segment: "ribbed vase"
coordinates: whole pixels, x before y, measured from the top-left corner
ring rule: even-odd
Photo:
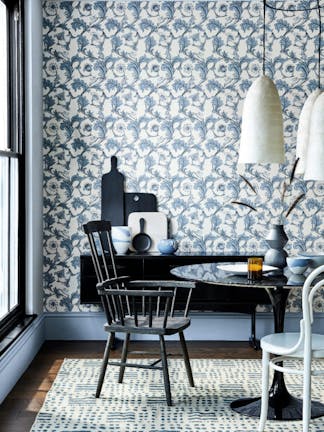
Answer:
[[[288,240],[288,238],[285,232],[284,228],[282,224],[273,224],[268,234],[265,239],[270,247],[266,253],[264,259],[265,264],[277,267],[282,269],[282,268],[286,267],[286,263],[287,253],[284,248]]]

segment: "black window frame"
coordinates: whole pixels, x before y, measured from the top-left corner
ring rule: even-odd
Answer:
[[[24,64],[24,43],[23,4],[23,0],[0,0],[6,7],[8,12],[7,16],[8,26],[8,39],[9,43],[8,48],[8,114],[8,150],[4,151],[0,150],[0,155],[9,159],[18,159],[18,263],[18,282],[17,305],[0,320],[0,341],[4,339],[10,332],[25,320],[26,284],[25,253],[25,167],[24,144]]]

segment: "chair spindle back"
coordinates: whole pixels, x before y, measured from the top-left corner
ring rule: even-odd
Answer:
[[[90,246],[92,259],[94,266],[98,282],[97,287],[107,319],[108,324],[118,323],[124,326],[126,317],[133,317],[135,327],[139,326],[142,321],[141,318],[146,317],[147,326],[152,328],[155,318],[162,318],[158,321],[164,329],[167,325],[168,317],[174,317],[175,311],[177,290],[183,285],[186,289],[187,295],[185,302],[184,317],[188,317],[190,298],[191,300],[192,288],[187,285],[191,283],[178,281],[174,286],[171,281],[130,281],[130,277],[124,276],[118,277],[111,234],[111,225],[109,221],[91,221],[83,226],[88,238]]]

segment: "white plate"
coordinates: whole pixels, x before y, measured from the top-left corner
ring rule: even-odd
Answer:
[[[247,267],[247,263],[238,263],[236,264],[231,264],[217,265],[217,268],[226,272],[227,272],[238,275],[246,275],[248,270]],[[276,267],[271,266],[267,265],[263,265],[263,270],[262,268],[263,273],[274,271],[279,269]]]

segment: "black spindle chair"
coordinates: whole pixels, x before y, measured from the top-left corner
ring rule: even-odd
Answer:
[[[100,396],[106,370],[108,364],[120,367],[118,382],[122,384],[125,367],[135,367],[162,370],[167,403],[171,407],[172,402],[166,349],[165,344],[165,336],[179,334],[186,370],[190,386],[194,386],[193,378],[185,338],[183,332],[190,324],[190,319],[188,318],[189,306],[192,290],[195,286],[195,282],[177,281],[133,281],[127,276],[118,277],[111,237],[111,224],[107,221],[91,221],[83,226],[89,240],[92,258],[98,282],[97,287],[106,316],[107,322],[104,327],[109,334],[107,341],[96,392],[96,398]],[[127,358],[130,334],[139,334],[158,335],[160,342],[160,351],[161,359],[149,365],[141,365],[127,362]],[[121,358],[120,362],[109,361],[109,355],[115,339],[116,332],[125,334]],[[180,316],[178,311],[175,315],[176,301],[176,296],[179,289],[186,289],[185,303]],[[162,367],[156,365],[161,361]]]

